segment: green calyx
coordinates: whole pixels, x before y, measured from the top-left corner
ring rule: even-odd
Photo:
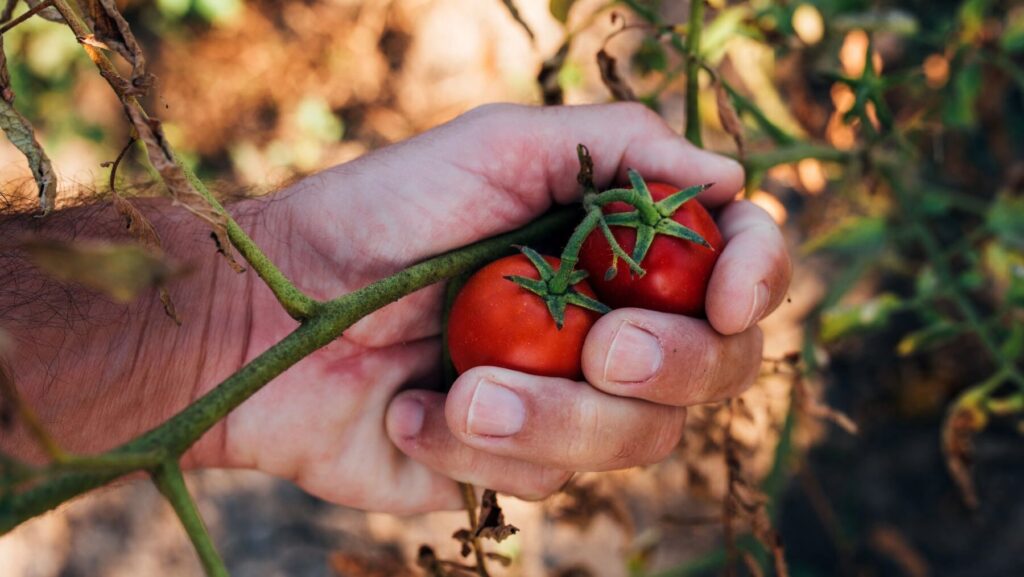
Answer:
[[[610,308],[602,303],[575,290],[572,286],[588,277],[587,271],[573,270],[570,265],[567,269],[564,261],[557,272],[539,253],[523,245],[520,249],[538,271],[540,280],[514,275],[503,277],[543,299],[558,329],[561,330],[564,324],[567,305],[573,305],[602,314],[609,312]]]
[[[633,189],[611,189],[590,197],[586,202],[593,206],[603,206],[611,202],[622,201],[631,205],[636,209],[630,212],[603,215],[603,224],[607,226],[622,226],[637,229],[635,246],[628,261],[631,269],[643,261],[657,235],[665,235],[690,241],[713,250],[715,249],[697,232],[675,221],[672,217],[683,205],[711,186],[710,184],[698,185],[681,190],[659,201],[655,202],[645,181],[635,170],[629,169],[628,174]],[[606,280],[611,280],[618,270],[614,263],[605,276]]]

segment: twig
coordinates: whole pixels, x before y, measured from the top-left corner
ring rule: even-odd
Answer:
[[[482,577],[489,577],[486,564],[486,560],[480,539],[476,534],[476,529],[478,525],[477,509],[478,505],[476,499],[474,485],[460,482],[459,486],[469,523],[469,539],[474,552],[476,563],[476,572]]]
[[[228,577],[229,574],[220,555],[216,549],[205,525],[185,484],[178,461],[172,460],[161,465],[153,474],[153,480],[159,490],[170,503],[186,531],[198,555],[207,575],[211,577]]]
[[[699,73],[701,69],[700,49],[701,31],[703,27],[704,7],[704,0],[690,0],[690,9],[686,43],[687,68],[686,91],[686,101],[685,136],[693,144],[699,148],[703,148],[699,107]]]
[[[53,4],[53,0],[45,0],[33,7],[23,14],[13,20],[7,22],[13,12],[17,0],[9,0],[1,17],[0,15],[0,21],[6,22],[0,29],[0,35],[4,34],[19,24],[30,18],[36,14],[49,7]]]

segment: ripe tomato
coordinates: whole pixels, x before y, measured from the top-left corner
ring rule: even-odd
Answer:
[[[614,308],[634,307],[698,317],[704,317],[705,294],[713,267],[725,244],[716,224],[704,207],[694,199],[686,202],[673,214],[672,219],[702,236],[715,250],[684,239],[658,234],[640,265],[647,273],[642,277],[632,274],[627,265],[620,260],[617,265],[617,274],[610,280],[605,280],[605,274],[612,262],[612,250],[600,230],[595,230],[585,240],[580,253],[580,267],[590,273],[589,280],[602,302]],[[612,225],[612,234],[626,253],[632,254],[635,244],[637,231],[632,228]],[[678,191],[678,187],[662,183],[647,183],[655,203]],[[633,206],[616,201],[603,207],[606,214],[634,211]]]
[[[581,353],[586,335],[600,314],[571,304],[566,307],[563,327],[559,330],[543,298],[505,278],[512,275],[540,280],[540,273],[525,255],[518,254],[497,260],[474,274],[456,297],[449,316],[448,343],[454,367],[461,373],[477,366],[496,366],[538,375],[578,379],[582,376]],[[593,299],[594,293],[586,280],[572,286],[576,291]],[[545,260],[557,269],[560,259],[544,256]]]

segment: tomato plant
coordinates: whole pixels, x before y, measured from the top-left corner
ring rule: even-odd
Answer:
[[[549,286],[557,276],[556,267],[560,269],[560,259],[548,256],[543,257],[525,248],[524,253],[499,259],[484,267],[472,276],[455,299],[448,321],[448,345],[453,364],[460,373],[477,366],[496,366],[546,376],[577,378],[582,377],[581,354],[585,337],[599,316],[599,311],[607,310],[594,300],[594,292],[579,270],[568,276],[569,286],[559,294]]]
[[[601,300],[614,308],[635,307],[699,317],[703,317],[706,291],[713,267],[724,245],[720,231],[707,210],[693,198],[702,187],[687,193],[669,184],[654,182],[647,185],[655,211],[646,213],[624,202],[613,202],[602,207],[614,238],[626,252],[633,254],[633,260],[642,264],[645,274],[636,274],[623,260],[616,258],[606,236],[596,229],[584,241],[580,254],[580,267],[591,274],[590,281]],[[697,234],[704,242],[684,234],[672,234],[669,220]]]

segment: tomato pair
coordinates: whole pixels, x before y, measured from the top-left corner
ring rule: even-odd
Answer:
[[[600,230],[593,230],[583,243],[579,256],[580,268],[588,273],[586,281],[576,279],[567,290],[570,303],[558,305],[544,295],[552,274],[561,264],[558,258],[516,255],[496,260],[473,275],[456,298],[449,317],[448,344],[453,363],[460,373],[476,366],[498,366],[538,375],[574,378],[582,377],[581,354],[585,337],[601,314],[587,302],[595,297],[614,308],[635,307],[690,316],[703,316],[706,290],[715,261],[725,244],[710,214],[694,198],[663,212],[657,222],[627,218],[634,208],[624,202],[612,202],[603,208],[604,214],[621,216],[608,218],[612,234],[625,253],[642,257],[643,277],[632,273],[624,260],[614,258],[612,248]],[[650,199],[659,204],[676,194],[679,188],[661,183],[649,183]],[[703,243],[672,235],[679,225],[697,234]],[[561,328],[555,321],[558,306],[565,312]],[[643,251],[636,255],[638,235]],[[615,262],[615,272],[608,271]],[[549,295],[557,301],[560,295]],[[631,223],[617,226],[614,222]]]

